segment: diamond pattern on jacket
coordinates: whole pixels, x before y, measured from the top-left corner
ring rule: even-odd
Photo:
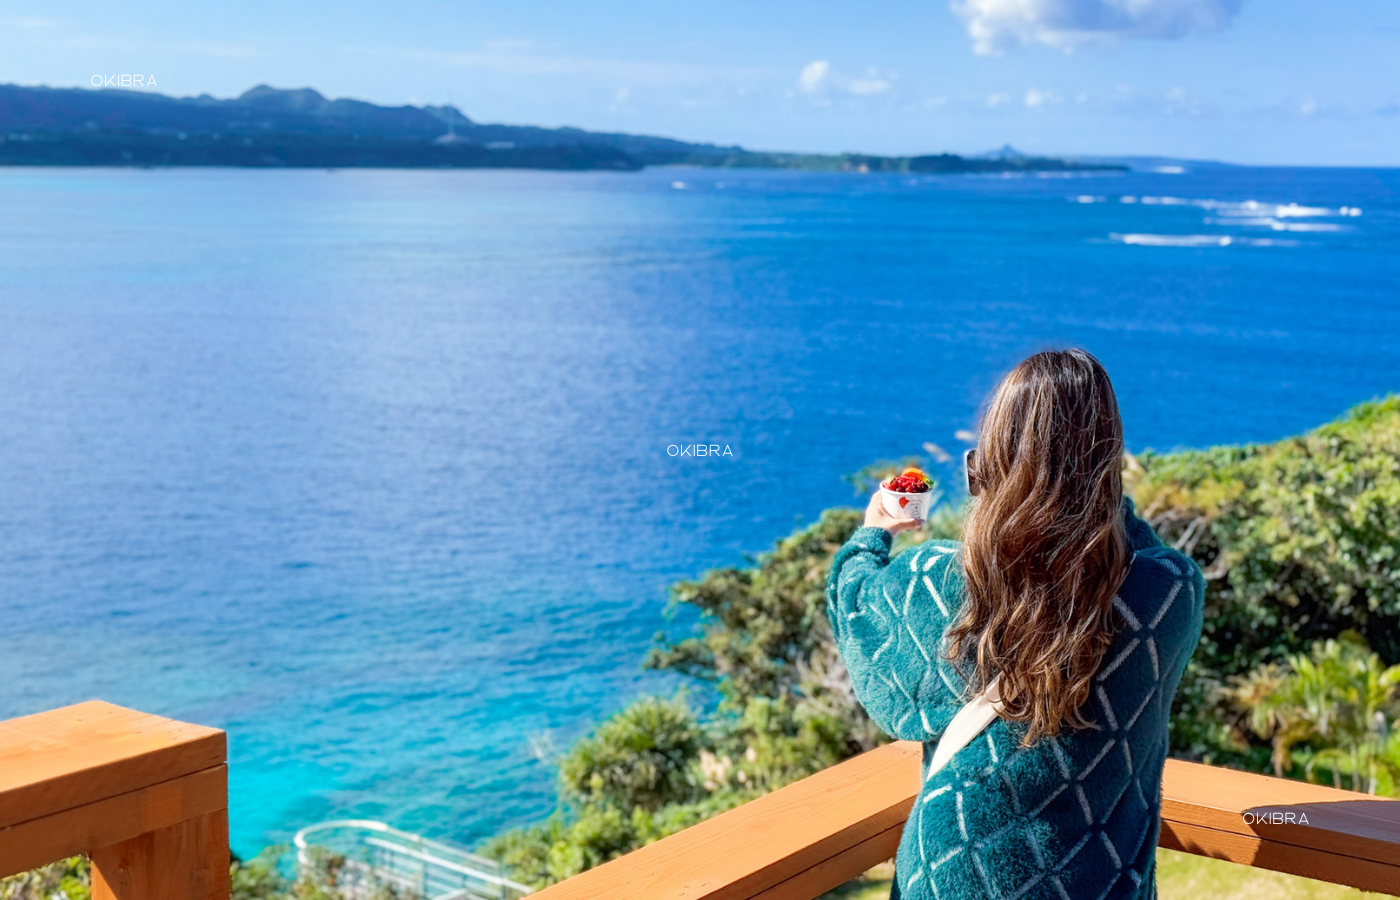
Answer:
[[[1128,580],[1114,603],[1121,626],[1095,679],[1086,715],[1099,726],[1092,730],[1069,730],[1024,749],[1014,726],[1000,719],[930,778],[926,767],[938,735],[962,702],[964,681],[943,655],[941,637],[956,610],[962,586],[954,573],[957,544],[927,542],[888,564],[873,602],[859,592],[872,573],[860,567],[833,569],[834,601],[844,611],[837,637],[860,698],[877,722],[899,737],[925,740],[925,782],[906,825],[897,874],[904,900],[986,897],[1008,900],[1072,897],[1076,900],[1101,900],[1148,891],[1158,818],[1159,779],[1166,748],[1166,720],[1177,679],[1195,643],[1200,604],[1195,567],[1145,551],[1137,554]],[[878,559],[883,548],[859,545]]]

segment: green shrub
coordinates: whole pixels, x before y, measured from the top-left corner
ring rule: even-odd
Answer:
[[[1354,630],[1390,664],[1400,660],[1400,428],[1400,396],[1358,406],[1341,419],[1303,435],[1274,443],[1140,456],[1131,489],[1139,510],[1165,539],[1194,556],[1207,575],[1203,637],[1180,689],[1172,739],[1175,752],[1207,756],[1229,748],[1240,730],[1240,719],[1219,697],[1226,680],[1308,648],[1314,642]]]
[[[266,848],[256,857],[247,861],[234,857],[231,863],[231,900],[284,900],[291,885],[280,873],[280,861],[291,849],[286,845],[275,845]]]
[[[79,856],[57,862],[31,871],[0,879],[0,900],[91,900],[91,882],[90,865],[87,857]]]
[[[698,788],[691,771],[702,746],[699,721],[683,698],[667,699],[649,697],[635,702],[576,743],[560,762],[560,785],[567,794],[585,804],[601,804],[626,809],[654,810],[671,803],[686,803],[698,798]]]
[[[1246,676],[1233,678],[1225,696],[1245,715],[1255,736],[1272,741],[1275,775],[1283,775],[1298,757],[1309,780],[1315,780],[1320,769],[1331,771],[1335,787],[1347,776],[1352,790],[1394,795],[1400,770],[1400,746],[1394,727],[1400,716],[1400,665],[1387,666],[1356,632],[1347,631],[1337,639],[1316,642],[1309,653],[1291,654],[1284,665],[1268,663]]]

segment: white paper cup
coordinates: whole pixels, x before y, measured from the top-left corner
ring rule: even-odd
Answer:
[[[894,491],[881,486],[882,505],[888,515],[897,519],[924,520],[928,515],[933,494],[932,490],[915,493],[906,493]]]

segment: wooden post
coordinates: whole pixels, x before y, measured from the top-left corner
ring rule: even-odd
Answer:
[[[230,859],[226,810],[219,810],[91,851],[93,900],[163,900],[168,897],[186,900],[228,900],[230,893]]]

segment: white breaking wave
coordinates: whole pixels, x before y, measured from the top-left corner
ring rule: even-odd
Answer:
[[[1130,234],[1115,234],[1110,235],[1111,239],[1129,245],[1172,247],[1227,247],[1235,241],[1230,235],[1169,235],[1136,233]]]
[[[1321,207],[1305,207],[1295,203],[1277,206],[1274,215],[1280,217],[1313,217],[1333,215],[1334,211]]]
[[[1297,241],[1274,239],[1245,238],[1228,235],[1175,235],[1140,233],[1121,234],[1115,233],[1110,235],[1110,239],[1127,245],[1162,247],[1175,247],[1198,248],[1240,246],[1254,247],[1299,246]]]
[[[1288,222],[1275,218],[1268,217],[1256,218],[1209,218],[1205,220],[1206,224],[1215,224],[1242,227],[1250,226],[1257,227],[1266,227],[1276,231],[1307,232],[1338,232],[1348,230],[1347,226],[1331,223]]]
[[[1232,224],[1273,226],[1277,220],[1285,219],[1338,217],[1353,218],[1363,215],[1359,207],[1345,206],[1335,209],[1326,207],[1304,206],[1297,203],[1278,204],[1261,202],[1256,200],[1231,201],[1163,196],[1142,196],[1124,195],[1117,198],[1119,203],[1161,206],[1189,206],[1206,210],[1219,217],[1237,219]],[[1084,203],[1103,202],[1106,198],[1080,195],[1070,198],[1071,202]],[[1329,228],[1297,230],[1334,230]]]
[[[1347,226],[1328,223],[1298,223],[1274,222],[1270,227],[1278,231],[1303,232],[1337,232],[1347,230]]]
[[[1352,217],[1360,216],[1362,211],[1358,208],[1347,206],[1336,209],[1326,207],[1306,206],[1295,203],[1280,204],[1266,203],[1255,200],[1241,201],[1196,200],[1187,202],[1210,211],[1219,216],[1258,220],[1263,219],[1275,220],[1289,218]]]

